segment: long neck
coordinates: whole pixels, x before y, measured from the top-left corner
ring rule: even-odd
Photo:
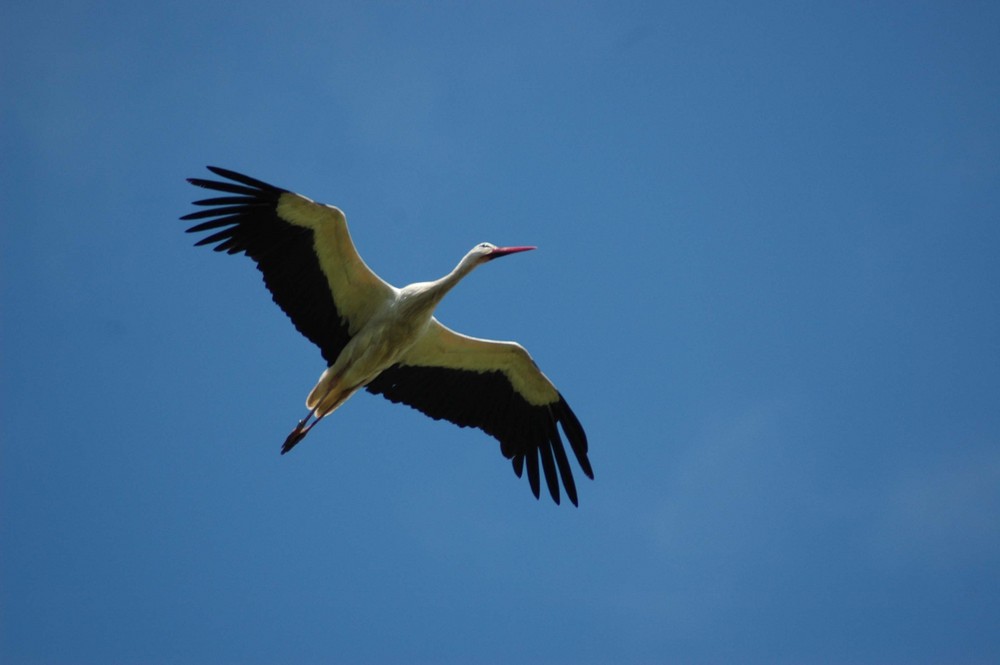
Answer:
[[[434,299],[435,304],[441,300],[446,294],[466,276],[476,268],[478,263],[473,256],[467,254],[456,266],[453,270],[446,275],[431,283],[429,290],[430,297]]]
[[[466,255],[453,270],[444,276],[434,281],[410,285],[405,290],[413,289],[413,299],[408,298],[409,306],[422,310],[432,311],[449,291],[478,265],[478,261],[472,255]]]

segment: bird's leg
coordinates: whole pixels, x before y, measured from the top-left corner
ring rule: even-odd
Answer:
[[[281,454],[285,454],[307,435],[310,430],[318,423],[321,417],[317,417],[315,408],[310,410],[304,418],[300,420],[297,425],[288,436],[282,446],[281,450]],[[309,419],[313,419],[311,423]]]
[[[306,400],[306,405],[310,409],[306,416],[301,420],[288,436],[282,446],[281,453],[284,454],[290,450],[307,435],[310,430],[322,419],[333,411],[355,391],[357,387],[350,390],[337,393],[340,375],[331,373],[332,368],[328,368],[324,373]]]

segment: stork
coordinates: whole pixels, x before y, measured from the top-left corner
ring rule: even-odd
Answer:
[[[313,427],[361,389],[410,406],[435,419],[445,419],[462,427],[476,427],[497,439],[519,478],[526,467],[530,488],[537,500],[540,492],[540,468],[554,503],[560,502],[560,480],[571,503],[579,505],[573,474],[559,431],[560,426],[582,471],[593,480],[586,434],[564,398],[520,344],[469,337],[449,329],[432,316],[437,305],[455,285],[477,267],[497,258],[534,249],[529,246],[500,247],[482,242],[471,249],[452,271],[439,279],[396,288],[383,280],[367,266],[354,247],[342,210],[233,171],[211,166],[207,169],[224,180],[189,178],[190,184],[224,194],[192,202],[204,208],[183,216],[181,220],[204,220],[186,230],[195,233],[215,231],[194,243],[232,254],[244,253],[255,261],[274,300],[301,334],[318,346],[328,366],[306,399],[307,412],[284,441],[280,453],[288,453]]]

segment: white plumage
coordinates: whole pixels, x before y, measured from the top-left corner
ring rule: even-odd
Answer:
[[[319,422],[361,388],[413,407],[434,418],[481,429],[496,438],[519,477],[526,466],[533,495],[539,497],[541,469],[554,502],[560,502],[560,478],[571,503],[578,504],[575,483],[559,430],[560,426],[584,474],[593,479],[585,432],[563,397],[520,344],[472,338],[450,330],[432,315],[437,304],[459,281],[484,262],[534,247],[500,247],[484,242],[471,249],[452,271],[438,280],[395,288],[376,275],[357,253],[341,210],[226,169],[207,167],[227,181],[190,178],[192,184],[227,195],[194,202],[205,209],[183,216],[185,220],[205,219],[188,232],[217,231],[199,240],[196,245],[214,244],[214,250],[247,254],[255,261],[275,302],[284,310],[299,331],[318,346],[328,366],[306,400],[309,411],[281,446],[285,454]]]

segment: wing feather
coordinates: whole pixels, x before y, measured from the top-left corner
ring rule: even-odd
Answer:
[[[192,233],[219,230],[197,241],[195,245],[213,245],[213,249],[230,253],[245,253],[255,261],[274,300],[289,317],[299,332],[319,347],[327,364],[332,364],[353,334],[360,329],[379,305],[393,294],[393,288],[378,277],[361,259],[351,239],[343,213],[335,207],[317,203],[303,196],[236,172],[216,167],[207,167],[216,175],[230,181],[190,178],[189,183],[203,188],[237,196],[222,196],[198,200],[193,204],[207,207],[184,216],[182,220],[205,220],[189,228]]]
[[[525,349],[516,343],[478,339],[459,334],[432,319],[427,332],[396,364],[384,371],[366,387],[369,391],[399,403],[404,403],[435,419],[444,419],[463,427],[479,428],[499,441],[502,454],[511,460],[515,473],[520,477],[526,466],[529,485],[536,498],[540,495],[541,479],[544,475],[550,495],[557,504],[560,500],[560,480],[570,501],[577,506],[576,486],[559,431],[560,424],[583,472],[592,479],[593,473],[587,456],[588,446],[585,433],[566,401],[535,364]]]

